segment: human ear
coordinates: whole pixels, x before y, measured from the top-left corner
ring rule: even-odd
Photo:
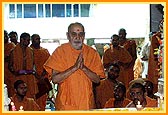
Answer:
[[[67,39],[70,40],[69,32],[66,32]]]

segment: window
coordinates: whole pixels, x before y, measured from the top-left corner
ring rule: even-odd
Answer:
[[[90,8],[90,4],[9,4],[9,18],[39,18],[56,17],[89,17]]]
[[[24,18],[36,18],[36,4],[24,4]]]
[[[39,18],[44,17],[43,12],[43,4],[38,4],[38,16]]]
[[[82,4],[80,5],[81,11],[80,9],[81,13],[81,17],[89,17],[90,4]]]
[[[11,18],[15,18],[15,5],[14,4],[10,4],[9,7],[9,17]]]
[[[75,17],[79,17],[79,5],[78,4],[74,4],[73,7],[74,11],[73,16]]]
[[[65,17],[65,5],[63,4],[53,4],[52,7],[52,17]]]
[[[66,4],[66,17],[72,17],[72,12],[71,14],[72,10],[71,4]]]
[[[17,18],[22,18],[22,4],[17,4]]]
[[[45,16],[47,17],[51,17],[51,5],[49,4],[45,4]]]

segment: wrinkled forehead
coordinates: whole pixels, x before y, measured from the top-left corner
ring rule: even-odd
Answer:
[[[76,24],[71,26],[69,31],[72,32],[83,32],[84,31],[82,27],[82,26]]]

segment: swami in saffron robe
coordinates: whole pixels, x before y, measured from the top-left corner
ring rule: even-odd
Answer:
[[[25,51],[26,56],[24,57],[23,56],[22,47],[21,49],[20,44],[17,44],[15,48],[13,49],[11,53],[12,53],[11,56],[11,60],[13,63],[13,65],[12,65],[15,72],[19,71],[20,70],[33,70],[34,64],[33,57],[33,53],[32,48],[28,47],[26,49],[26,53]],[[35,100],[35,95],[38,91],[37,82],[35,76],[31,74],[26,74],[28,75],[13,75],[14,78],[13,83],[14,85],[14,82],[20,79],[21,80],[25,81],[28,87],[28,90],[26,95],[28,96],[26,97],[34,98]],[[23,58],[25,58],[26,62],[25,65],[23,64],[24,62],[23,63]],[[26,68],[23,67],[25,66]],[[14,91],[14,86],[13,89]]]
[[[128,51],[124,48],[119,46],[118,48],[113,48],[113,52],[111,49],[112,48],[107,49],[104,55],[103,56],[103,64],[104,66],[108,64],[108,63],[112,63],[119,62],[120,69],[120,73],[118,78],[116,79],[118,80],[125,84],[126,88],[128,88],[128,83],[130,82],[130,78],[129,77],[131,76],[127,76],[126,71],[128,71],[128,68],[124,66],[127,64],[131,62],[132,62],[132,58]]]
[[[130,81],[134,80],[134,73],[133,69],[135,62],[136,58],[137,60],[136,44],[134,40],[130,40],[126,39],[126,41],[124,43],[120,44],[122,46],[127,50],[132,57],[132,58],[131,62],[126,65],[124,65],[125,67],[124,66],[125,69],[123,73],[122,73],[125,77],[125,81],[128,81],[126,82],[122,82],[127,84],[125,84],[127,90]]]
[[[104,108],[104,106],[106,102],[107,101],[111,98],[115,97],[114,96],[114,90],[115,86],[120,82],[118,80],[115,85],[110,79],[104,79],[100,81],[100,85],[96,87],[96,100],[95,98],[96,102],[96,108],[99,109]]]
[[[50,79],[48,73],[45,74],[45,76],[42,76],[42,74],[44,70],[43,66],[46,61],[49,57],[50,55],[47,49],[46,49],[42,47],[38,48],[40,49],[35,49],[32,45],[30,46],[33,50],[34,54],[34,62],[36,70],[36,74],[37,73],[39,77],[45,77],[49,79]],[[44,96],[39,97],[36,101],[39,106],[40,106],[41,110],[41,111],[45,111],[46,102],[47,98],[47,94],[42,95]],[[38,83],[38,78],[37,81]]]
[[[15,44],[13,43],[8,43],[10,42],[4,44],[4,82],[7,86],[8,92],[9,97],[13,96],[11,95],[14,94],[14,90],[12,89],[13,85],[12,82],[13,84],[12,80],[13,82],[13,76],[11,72],[9,71],[8,66],[9,60],[9,56],[11,51],[15,46]]]
[[[25,96],[23,100],[23,101],[20,102],[18,99],[16,93],[15,96],[14,94],[12,98],[11,96],[11,102],[13,102],[15,106],[17,112],[18,111],[19,111],[21,106],[22,106],[24,111],[40,111],[40,109],[39,105],[35,102],[33,98],[28,98]],[[10,112],[12,110],[10,107]]]
[[[55,104],[56,110],[86,110],[93,109],[95,105],[94,104],[94,98],[93,91],[92,82],[86,75],[83,71],[79,70],[77,70],[67,78],[58,84],[58,93],[57,95]],[[84,65],[86,66],[92,71],[94,72],[101,77],[105,77],[104,69],[102,63],[101,64],[101,59],[99,55],[96,50],[84,44],[82,48],[82,50],[76,50],[69,44],[71,43],[65,43],[58,47],[49,58],[45,64],[44,66],[48,73],[52,74],[52,70],[56,70],[60,72],[67,70],[69,68],[74,65],[81,51],[82,53],[83,51]]]
[[[114,105],[115,98],[110,98],[105,104],[104,108],[115,108]],[[127,98],[126,97],[123,101],[122,106],[123,109],[125,107],[132,101]]]

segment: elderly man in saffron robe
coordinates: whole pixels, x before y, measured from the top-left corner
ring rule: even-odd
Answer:
[[[101,59],[97,51],[91,47],[85,44],[84,43],[85,35],[85,31],[84,27],[81,23],[75,22],[77,23],[71,23],[68,28],[67,37],[69,41],[68,43],[63,44],[56,49],[46,62],[44,66],[47,71],[48,72],[52,75],[52,79],[53,83],[57,83],[58,85],[58,93],[56,98],[56,102],[55,104],[56,110],[87,110],[92,109],[95,107],[93,91],[92,82],[99,83],[100,79],[105,77],[104,69],[102,63],[101,64]]]

